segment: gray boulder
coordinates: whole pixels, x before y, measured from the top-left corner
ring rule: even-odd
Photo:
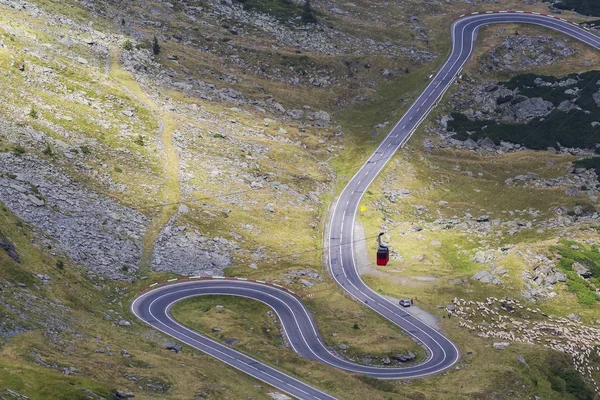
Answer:
[[[178,343],[174,342],[168,342],[163,345],[163,346],[165,349],[170,350],[176,353],[178,353],[182,351],[182,345]]]
[[[477,141],[477,145],[483,149],[490,150],[492,150],[496,148],[496,146],[493,140],[488,137],[483,137],[485,138],[480,139]]]
[[[502,280],[495,276],[491,273],[488,271],[485,270],[477,272],[475,275],[473,275],[471,279],[476,280],[482,283],[493,284],[501,284]]]
[[[134,393],[132,392],[126,392],[122,390],[118,390],[112,394],[113,399],[118,400],[126,399],[135,397]]]
[[[600,108],[600,89],[599,91],[592,94],[593,99]]]
[[[318,127],[326,127],[330,121],[330,117],[328,113],[322,110],[319,111],[314,113],[313,117]]]
[[[445,115],[443,116],[442,116],[439,122],[440,127],[444,129],[445,131],[448,127],[448,122],[454,120],[454,118],[450,115]]]
[[[6,251],[8,254],[15,262],[20,263],[20,259],[18,254],[14,245],[8,238],[2,237],[0,235],[0,248]]]
[[[565,112],[568,112],[572,110],[579,110],[580,108],[571,100],[564,100],[558,105],[557,110]]]
[[[588,278],[592,277],[592,274],[589,268],[578,262],[576,262],[572,264],[572,266],[573,270],[579,275],[584,278]]]
[[[526,121],[538,117],[542,117],[548,115],[553,108],[553,104],[551,102],[543,100],[542,98],[529,98],[525,100],[513,105],[509,108],[513,115],[515,120],[520,121]]]
[[[398,354],[391,356],[391,358],[399,362],[406,362],[414,360],[416,357],[412,352],[408,352],[408,354],[407,355],[403,354]]]

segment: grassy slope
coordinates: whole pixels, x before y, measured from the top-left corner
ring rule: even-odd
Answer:
[[[270,307],[251,300],[240,298],[216,296],[204,296],[197,298],[184,300],[173,308],[173,316],[188,326],[202,332],[206,332],[215,339],[221,341],[233,338],[239,339],[238,343],[231,346],[236,349],[266,362],[341,399],[350,399],[367,397],[379,399],[390,398],[397,399],[406,398],[401,395],[399,384],[393,384],[391,394],[379,393],[356,376],[324,366],[320,363],[303,359],[289,349],[282,346],[282,341],[272,317],[266,314]],[[355,342],[345,328],[335,330],[341,333],[335,338],[341,342],[350,343],[352,347]],[[211,332],[214,327],[221,328],[220,332]],[[363,323],[365,319],[357,316],[357,320]],[[223,309],[217,309],[216,305],[222,305]],[[370,326],[364,323],[363,327]]]
[[[452,149],[437,149],[430,153],[425,152],[421,144],[427,135],[422,127],[406,148],[396,156],[365,196],[363,204],[368,210],[359,217],[366,228],[366,236],[374,235],[385,225],[389,230],[391,247],[399,252],[404,261],[392,261],[386,268],[378,268],[378,273],[365,276],[370,286],[396,297],[419,297],[419,304],[444,318],[446,314],[436,309],[436,305],[449,303],[455,297],[477,300],[490,296],[520,296],[522,287],[521,272],[525,267],[522,258],[515,252],[497,263],[509,271],[502,286],[477,284],[459,285],[451,283],[451,279],[468,278],[485,267],[470,261],[477,248],[495,248],[508,244],[516,245],[515,250],[546,253],[559,234],[557,230],[546,230],[543,234],[530,229],[512,236],[491,235],[479,240],[456,229],[425,230],[415,233],[412,228],[421,220],[431,221],[470,213],[474,216],[489,215],[491,219],[531,218],[522,213],[510,218],[508,213],[525,208],[541,210],[540,218],[552,216],[551,206],[563,205],[570,209],[588,200],[566,196],[563,190],[508,187],[503,180],[521,173],[534,172],[545,178],[561,176],[576,158],[571,156],[529,151],[498,156],[480,155],[467,151]],[[526,385],[514,397],[519,398],[534,394],[544,398],[567,398],[568,394],[552,391],[549,374],[543,364],[557,355],[533,346],[519,345],[501,353],[492,349],[490,341],[480,339],[456,326],[454,322],[445,320],[444,328],[464,352],[474,351],[463,359],[463,370],[452,374],[452,380],[461,382],[460,388],[451,389],[454,396],[468,394],[485,398],[506,391],[501,387],[521,382]],[[547,312],[558,316],[579,311],[587,324],[599,317],[596,307],[581,305],[575,294],[569,292],[567,286],[559,284],[556,288],[559,296],[538,305]],[[478,61],[488,47],[482,45],[464,72],[482,82],[506,79],[508,72],[483,74],[478,69]],[[541,68],[539,73],[557,73],[573,72],[573,64],[596,58],[586,47],[570,42],[578,48],[580,54],[574,62],[568,59],[556,66]],[[383,189],[409,189],[412,194],[392,204],[383,198]],[[414,386],[419,389],[432,388],[439,392],[450,386],[443,377],[438,380],[422,380]],[[500,28],[491,27],[483,31],[478,40],[488,45],[500,42],[496,34]],[[590,231],[577,226],[559,235],[576,237],[580,240],[595,237]],[[515,361],[517,355],[523,355],[531,366],[526,370]],[[431,124],[444,113],[443,109],[433,113],[423,125]],[[537,29],[519,27],[520,34],[539,34]],[[421,216],[414,210],[416,205],[426,205],[427,211]],[[433,276],[438,279],[428,282],[415,280],[419,276]],[[442,247],[431,246],[430,240],[440,240]],[[425,262],[416,261],[421,254],[426,254]],[[546,164],[550,160],[557,162],[553,167]],[[370,242],[370,251],[375,252],[375,245]],[[447,201],[447,205],[439,206],[438,201]]]
[[[53,318],[55,306],[49,309],[39,323],[31,319],[26,320],[24,327],[32,331],[12,338],[0,346],[0,366],[5,371],[0,376],[0,388],[9,388],[29,397],[38,399],[85,398],[87,389],[106,398],[116,389],[136,392],[136,398],[147,399],[165,398],[186,399],[200,392],[223,399],[266,398],[265,392],[272,390],[244,374],[225,366],[208,356],[186,348],[182,353],[175,354],[161,347],[167,339],[155,331],[138,324],[128,312],[128,288],[122,283],[87,279],[82,269],[66,260],[62,270],[56,266],[57,258],[46,253],[32,236],[31,231],[7,211],[1,211],[0,216],[3,235],[11,239],[21,257],[21,264],[17,264],[0,250],[0,278],[4,283],[3,292],[11,295],[3,297],[5,304],[0,311],[12,310],[19,314],[24,313],[22,297],[30,293],[42,300],[46,299],[68,307],[67,319],[70,330],[56,330],[43,328],[45,321]],[[166,393],[154,392],[145,386],[148,382],[165,384],[169,388]],[[48,274],[51,278],[49,284],[43,285],[34,274],[38,273]],[[135,325],[122,328],[116,323],[121,319],[131,320]],[[126,378],[125,374],[146,378],[137,383]],[[61,369],[75,367],[75,372],[68,377]],[[46,368],[34,362],[36,358],[54,368]],[[125,349],[132,357],[121,356],[121,349]],[[106,319],[105,315],[112,315],[113,322]],[[26,301],[25,305],[41,307]]]
[[[173,355],[165,351],[150,350],[157,342],[130,343],[129,335],[118,335],[102,321],[92,320],[91,325],[100,324],[98,331],[115,342],[114,349],[124,345],[130,353],[146,362],[151,362],[161,379],[168,378],[174,389],[168,394],[174,398],[189,396],[201,387],[214,385],[218,398],[237,398],[248,395],[257,396],[252,389],[253,381],[242,374],[236,373],[219,363],[204,356],[184,354],[176,355],[184,359],[185,368],[171,368]],[[386,120],[394,121],[408,103],[398,106],[397,99],[413,97],[418,94],[425,83],[430,70],[415,70],[407,76],[399,78],[380,87],[378,91],[369,91],[377,101],[340,113],[339,119],[347,133],[347,147],[342,156],[333,163],[339,174],[339,188],[359,166],[357,160],[369,153],[383,134],[383,130],[375,137],[371,136],[373,126]],[[340,295],[338,290],[331,283],[327,282],[314,288],[315,297],[309,305],[317,307],[316,316],[323,331],[327,336],[327,329],[343,322],[347,329],[357,317],[353,313],[360,310],[359,306]],[[482,381],[466,372],[454,372],[445,378],[421,380],[416,386],[393,384],[391,390],[417,396],[427,393],[429,398],[453,396],[463,392],[453,385],[457,374],[466,381]],[[293,262],[267,266],[252,274],[258,277],[279,277],[284,269],[311,266],[316,269],[320,268],[321,257],[318,251],[306,258],[302,258]],[[118,368],[112,364],[104,364],[101,369],[107,372],[106,376],[95,375],[93,371],[86,370],[86,374],[95,378],[109,389],[116,383],[134,390],[136,386],[124,380],[117,372]],[[262,82],[269,91],[282,97],[288,95],[291,103],[301,104],[308,101],[309,93],[278,86],[266,81]],[[349,377],[340,381],[353,383],[357,392],[366,396],[384,396],[377,385],[373,388]],[[37,341],[33,335],[30,342],[14,339],[10,344],[16,349],[26,348]],[[56,350],[48,357],[70,363],[74,358]],[[310,104],[329,104],[325,91],[320,90],[318,95]],[[360,329],[364,337],[357,339],[357,346],[362,345],[368,348],[371,344],[364,340],[370,336],[370,330]],[[466,348],[482,347],[481,353],[485,354],[487,344],[468,339],[469,343]],[[486,357],[473,357],[473,371],[481,368]],[[322,384],[331,385],[333,390],[343,390],[324,379]],[[470,393],[478,393],[475,385],[464,390]],[[508,352],[506,365],[512,366],[514,362]],[[136,373],[144,369],[138,366],[130,369]],[[372,323],[379,325],[378,318],[368,316],[364,318],[374,318]],[[195,386],[188,382],[198,382],[198,376],[203,383]],[[326,307],[333,307],[332,312],[321,312]],[[54,379],[65,378],[60,374],[54,373]],[[84,295],[83,291],[73,291],[73,295]],[[501,385],[505,381],[499,380],[493,387]],[[497,367],[502,373],[506,372],[505,367]],[[217,388],[223,385],[227,388],[223,391]],[[455,337],[462,332],[451,332]],[[334,307],[331,301],[337,296]],[[62,12],[73,13],[68,8]],[[383,390],[389,390],[390,386],[384,386]],[[145,335],[153,336],[142,329]],[[236,382],[233,388],[229,382]],[[54,8],[56,4],[47,4]],[[97,304],[92,310],[98,310]],[[439,27],[446,26],[440,22]]]

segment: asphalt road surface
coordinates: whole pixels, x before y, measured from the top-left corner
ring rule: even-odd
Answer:
[[[460,356],[458,348],[441,333],[412,316],[396,305],[371,290],[361,279],[355,265],[353,246],[353,229],[358,207],[363,194],[398,149],[402,147],[453,82],[471,55],[479,27],[497,23],[526,23],[539,25],[561,32],[600,50],[600,37],[560,18],[532,13],[510,12],[498,12],[461,16],[451,27],[453,46],[450,57],[430,81],[428,85],[367,161],[344,188],[335,204],[328,229],[329,269],[336,282],[349,294],[402,329],[426,350],[427,358],[419,364],[406,367],[377,367],[360,365],[349,362],[329,351],[319,333],[312,317],[297,297],[278,288],[245,281],[215,280],[192,281],[165,286],[146,292],[134,300],[131,307],[133,313],[147,324],[244,372],[276,388],[300,399],[332,399],[335,398],[278,370],[204,336],[180,324],[171,317],[170,310],[174,303],[188,297],[202,295],[233,295],[251,298],[265,303],[274,309],[281,320],[292,349],[302,356],[354,373],[367,375],[381,379],[413,378],[437,373],[448,368],[457,362]]]

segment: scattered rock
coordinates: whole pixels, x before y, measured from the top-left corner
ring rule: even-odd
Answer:
[[[150,220],[142,214],[128,207],[122,205],[110,198],[92,191],[65,174],[61,169],[32,154],[24,154],[17,157],[10,153],[0,153],[0,200],[20,218],[36,227],[54,239],[51,243],[53,247],[65,252],[75,261],[83,264],[93,271],[103,273],[114,279],[122,279],[126,277],[120,268],[125,264],[131,271],[137,269],[142,250],[142,236]]]
[[[271,399],[276,400],[292,400],[292,398],[286,395],[281,393],[273,392],[274,393],[269,393],[267,394]]]
[[[121,400],[130,398],[134,398],[135,396],[133,392],[128,392],[121,390],[117,390],[117,391],[113,393],[113,399],[116,400]]]
[[[9,257],[13,259],[15,262],[20,263],[20,259],[18,254],[14,245],[8,238],[1,236],[0,237],[0,248],[6,251]]]
[[[487,271],[483,270],[478,272],[474,275],[470,279],[477,280],[482,283],[495,284],[501,284],[502,280],[495,276],[489,271]]]
[[[498,350],[502,350],[509,346],[511,344],[508,342],[494,342],[493,347],[494,349]]]
[[[165,349],[170,350],[176,353],[178,353],[182,351],[182,345],[178,343],[174,342],[168,342],[163,345],[163,346]]]
[[[580,316],[579,314],[571,313],[567,315],[567,318],[573,321],[580,321]]]
[[[592,277],[592,273],[588,267],[578,262],[576,262],[572,264],[572,266],[573,270],[579,275],[584,278],[590,278]]]
[[[408,354],[406,355],[401,353],[391,356],[391,358],[399,362],[403,362],[402,363],[411,361],[415,359],[417,357],[412,352],[408,352]]]

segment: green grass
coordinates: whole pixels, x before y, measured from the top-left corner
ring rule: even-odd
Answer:
[[[26,224],[21,224],[10,212],[2,210],[0,214],[1,234],[13,242],[21,259],[20,265],[10,259],[4,250],[0,249],[0,280],[2,284],[0,315],[15,324],[30,331],[0,342],[0,398],[8,388],[33,399],[85,399],[91,392],[109,399],[116,389],[135,392],[136,398],[151,399],[161,398],[178,399],[192,398],[198,392],[209,391],[219,398],[231,400],[250,397],[262,399],[273,389],[199,352],[187,348],[178,355],[162,348],[162,343],[170,339],[137,322],[128,310],[129,300],[145,282],[141,280],[130,288],[123,282],[88,278],[86,271],[68,259],[60,259],[47,253],[48,249],[36,240]],[[67,306],[65,316],[68,327],[55,332],[43,327]],[[154,393],[144,385],[150,382],[167,384],[167,393]],[[115,320],[126,319],[134,322],[134,326],[123,328],[106,319],[104,314],[111,314]],[[48,274],[51,278],[49,284],[42,284],[35,274]],[[76,367],[75,375],[66,376],[60,369]],[[128,380],[124,374],[145,378],[139,382]],[[128,358],[120,355],[120,349],[126,349],[132,357]],[[148,279],[160,279],[166,275],[155,274]],[[109,347],[115,355],[109,356],[105,346]],[[58,267],[58,261],[63,261],[63,267]],[[51,367],[42,367],[40,361]],[[101,348],[105,353],[96,353]]]
[[[574,241],[566,240],[561,240],[558,245],[551,248],[551,251],[557,252],[561,257],[557,265],[567,274],[567,285],[570,291],[576,294],[580,304],[589,307],[597,305],[600,300],[600,296],[595,291],[597,287],[600,287],[600,254],[598,246],[588,246]],[[576,262],[580,263],[590,270],[592,277],[587,280],[579,276],[571,266]],[[573,249],[571,246],[579,246],[578,250]]]
[[[5,395],[9,395],[3,389],[10,389],[22,394],[26,393],[29,398],[44,399],[69,399],[80,400],[89,399],[89,391],[106,398],[111,398],[111,391],[104,385],[91,379],[85,377],[67,376],[58,372],[29,364],[13,358],[5,352],[0,352],[3,356],[0,360],[0,368],[4,369],[0,377],[0,396]],[[35,376],[35,379],[30,379],[31,376]]]
[[[378,385],[361,377],[357,377],[347,373],[301,357],[296,354],[290,349],[283,347],[277,326],[267,312],[271,308],[254,300],[232,296],[199,296],[178,302],[172,309],[173,316],[182,323],[219,341],[235,338],[239,341],[231,346],[236,349],[267,363],[301,380],[316,386],[342,399],[368,398],[379,399],[403,399],[401,384],[397,382],[386,382]],[[212,328],[220,328],[222,331],[214,332]],[[217,304],[224,307],[217,309]]]
[[[553,391],[566,395],[570,395],[577,400],[590,400],[594,399],[594,393],[581,376],[572,366],[572,361],[567,356],[558,354],[554,357],[550,358],[548,362],[548,369],[546,375]]]
[[[236,2],[241,3],[244,9],[248,11],[256,11],[270,15],[282,21],[293,19],[302,15],[302,7],[290,0],[236,0]]]

